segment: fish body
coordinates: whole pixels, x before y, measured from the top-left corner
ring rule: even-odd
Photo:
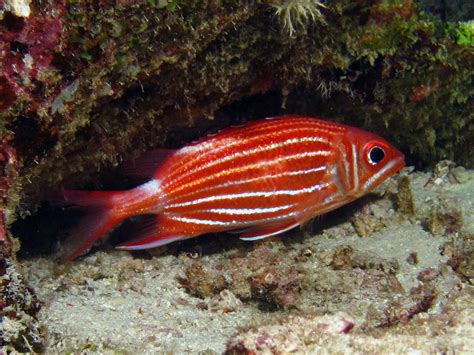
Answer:
[[[367,193],[404,166],[404,155],[377,135],[349,126],[302,116],[283,116],[253,122],[237,127],[228,128],[175,151],[157,150],[150,153],[136,165],[132,173],[154,173],[150,180],[144,184],[128,191],[101,192],[64,191],[64,200],[88,208],[93,212],[71,234],[66,243],[66,258],[72,260],[90,248],[93,243],[123,219],[140,214],[152,214],[156,216],[154,222],[144,228],[140,237],[117,248],[130,250],[150,248],[210,232],[237,231],[243,240],[255,240],[278,234],[295,227],[314,217],[335,209]]]

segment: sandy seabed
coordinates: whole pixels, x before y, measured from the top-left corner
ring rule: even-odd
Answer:
[[[45,258],[24,260],[21,265],[24,278],[43,304],[39,314],[46,353],[201,353],[332,353],[474,353],[474,292],[472,284],[474,275],[473,239],[474,235],[474,172],[441,162],[434,173],[404,172],[387,183],[375,193],[285,236],[253,243],[239,241],[228,235],[198,238],[148,254],[133,254],[111,250],[95,250],[67,267]]]

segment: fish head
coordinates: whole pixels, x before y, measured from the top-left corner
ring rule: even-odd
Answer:
[[[375,134],[351,127],[345,133],[344,141],[346,163],[346,179],[350,182],[351,190],[350,194],[357,198],[371,191],[393,174],[397,172],[405,166],[404,154],[384,139]]]

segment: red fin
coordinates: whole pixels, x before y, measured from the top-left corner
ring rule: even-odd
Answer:
[[[153,220],[147,221],[142,227],[137,238],[134,238],[132,241],[124,243],[116,247],[116,249],[125,250],[135,250],[148,249],[157,247],[171,243],[175,241],[188,238],[187,237],[171,235],[162,235],[158,232],[157,225],[159,217],[154,216]]]
[[[133,177],[140,178],[144,179],[153,177],[155,173],[159,167],[169,157],[177,151],[174,149],[159,148],[146,152],[138,158],[134,160],[125,162],[120,169],[123,174]]]
[[[74,205],[82,207],[105,207],[109,202],[112,196],[116,195],[119,192],[109,191],[91,191],[69,190],[64,190],[61,195],[53,201],[62,205]]]
[[[277,235],[294,228],[300,224],[299,222],[291,221],[283,224],[277,225],[257,226],[251,227],[239,236],[241,240],[249,241],[253,241],[263,239],[272,236]]]
[[[159,236],[151,235],[146,237],[145,237],[126,243],[120,245],[116,247],[116,249],[123,250],[136,250],[149,249],[165,245],[180,240],[186,239],[186,237],[180,236]]]
[[[88,213],[80,223],[70,233],[63,245],[63,249],[61,252],[61,259],[64,261],[71,261],[88,251],[94,243],[121,221],[123,217],[115,215],[112,211],[111,206],[111,197],[120,192],[105,192],[91,191],[93,192],[68,190],[63,193],[63,204],[72,204],[85,208]]]

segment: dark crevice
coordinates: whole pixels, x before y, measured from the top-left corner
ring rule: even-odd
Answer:
[[[7,128],[14,133],[12,145],[20,156],[33,158],[36,156],[44,156],[57,142],[57,136],[48,132],[43,132],[39,123],[37,117],[18,116],[14,121],[7,125]],[[24,168],[30,164],[34,164],[34,161],[23,161]],[[30,144],[35,141],[34,145]]]
[[[22,18],[15,16],[9,12],[6,12],[3,16],[3,18],[0,22],[0,28],[1,30],[3,26],[5,32],[16,32],[14,33],[20,32],[23,28],[25,23],[23,18]]]
[[[10,44],[10,50],[14,52],[19,53],[22,55],[24,55],[28,53],[28,45],[17,41],[12,41]]]

